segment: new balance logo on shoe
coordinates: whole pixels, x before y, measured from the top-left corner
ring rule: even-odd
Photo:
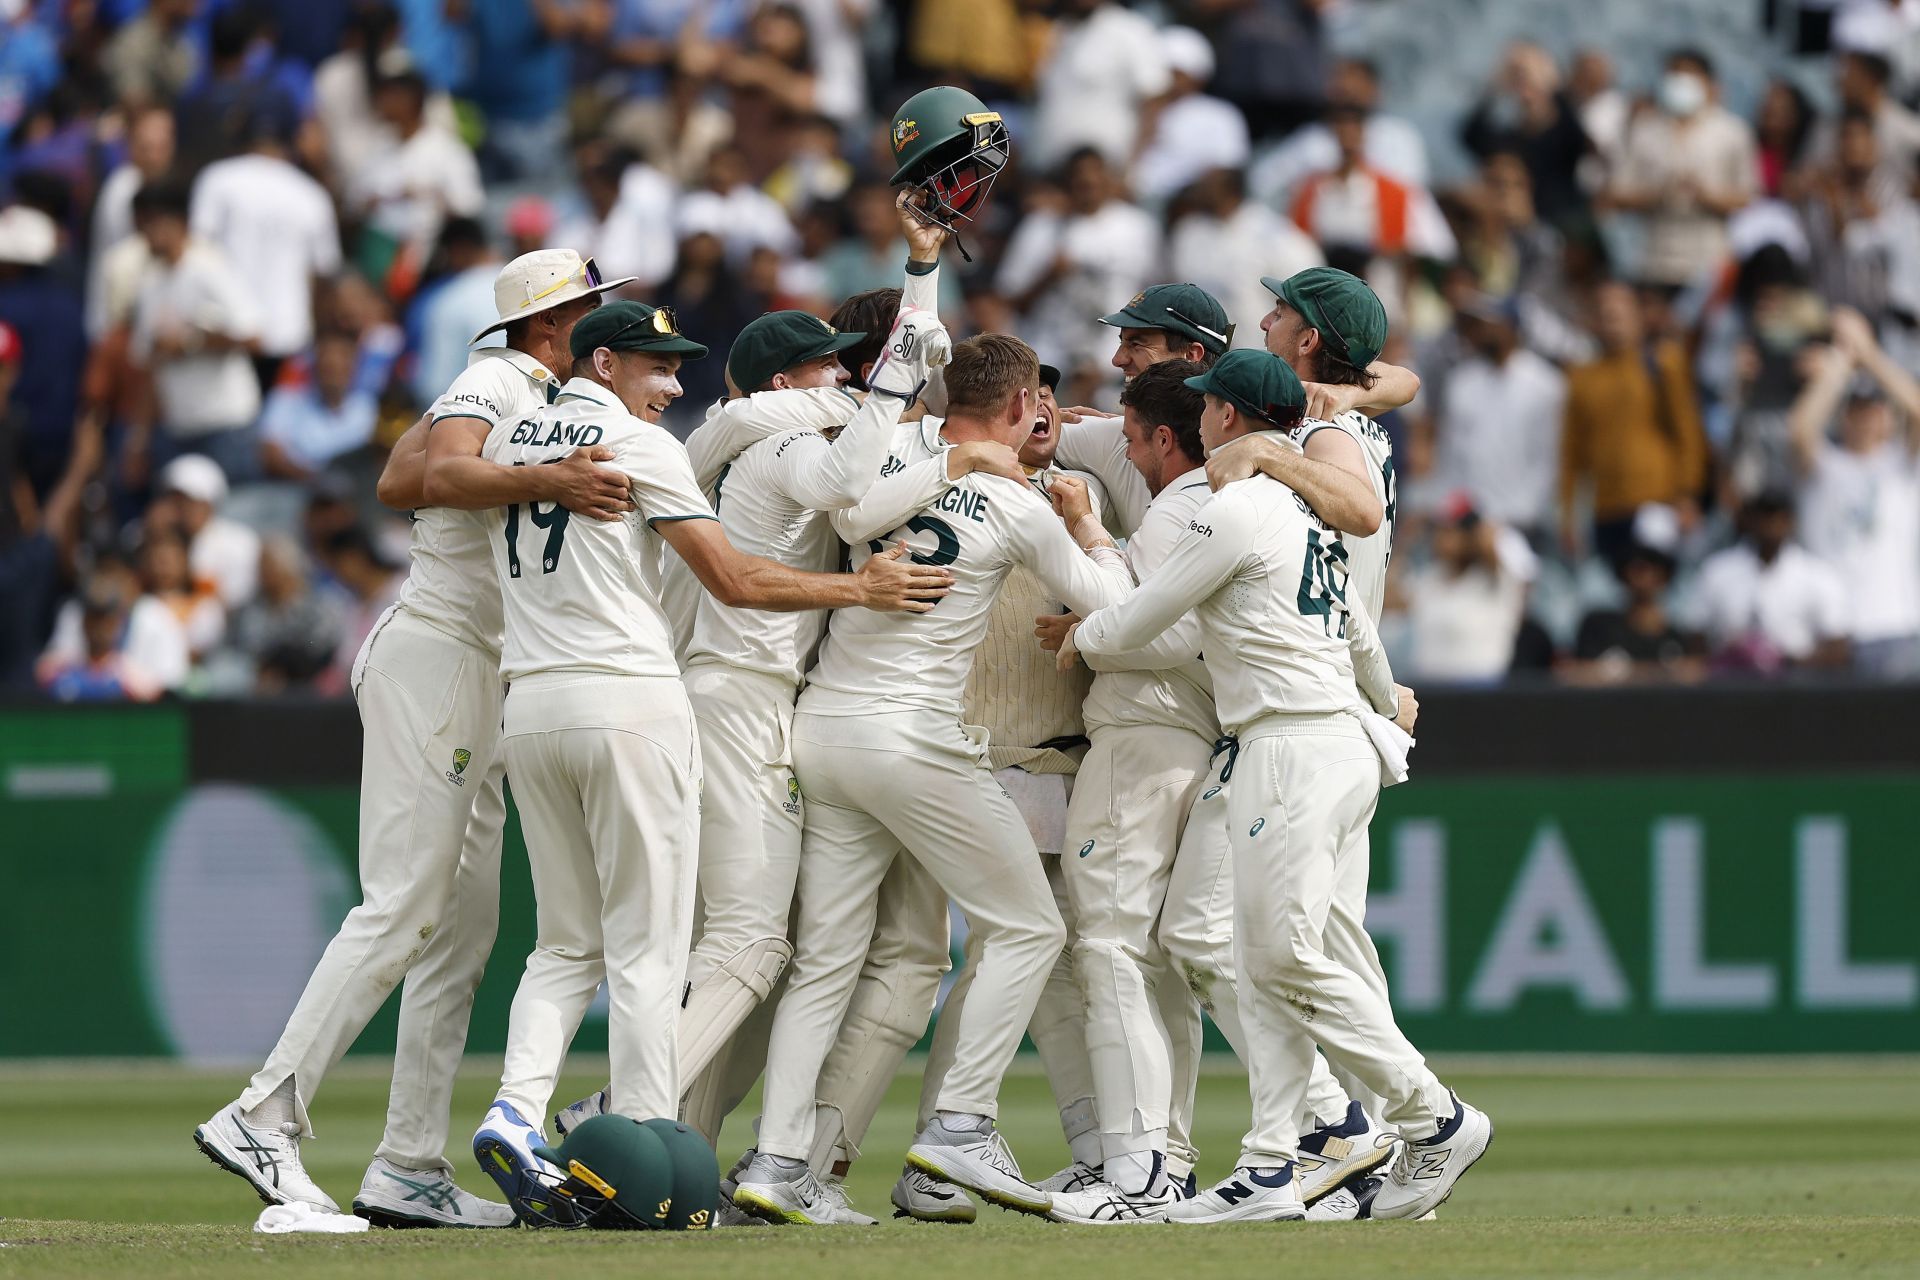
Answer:
[[[1405,1178],[1415,1180],[1440,1178],[1443,1174],[1454,1152],[1448,1148],[1436,1148],[1424,1149],[1416,1145],[1408,1145],[1408,1165],[1417,1163],[1417,1167],[1411,1168],[1405,1173]]]
[[[1214,1194],[1230,1206],[1252,1198],[1256,1195],[1255,1190],[1236,1180],[1221,1184],[1214,1189]]]

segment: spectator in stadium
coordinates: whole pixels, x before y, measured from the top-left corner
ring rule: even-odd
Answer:
[[[195,577],[213,584],[222,603],[231,610],[248,602],[257,588],[259,536],[251,527],[216,512],[227,495],[227,481],[216,463],[195,453],[175,459],[160,473],[158,492],[146,515],[147,528],[174,530],[188,541],[190,566]]]
[[[106,176],[96,197],[91,225],[86,322],[88,336],[97,342],[105,336],[112,323],[110,312],[131,308],[131,297],[146,260],[145,247],[133,227],[132,200],[140,187],[163,178],[173,166],[176,138],[173,113],[161,107],[150,107],[130,113],[125,159]],[[109,292],[119,294],[119,305],[109,308]],[[130,262],[124,260],[129,247],[133,253]]]
[[[190,27],[200,8],[199,0],[149,0],[145,11],[122,25],[103,51],[102,64],[120,104],[127,107],[170,105],[200,74],[200,55]]]
[[[1790,200],[1798,195],[1797,174],[1807,157],[1815,120],[1814,110],[1805,93],[1790,80],[1775,77],[1767,86],[1756,116],[1756,154],[1760,194]]]
[[[436,259],[438,271],[430,277],[412,303],[411,320],[415,361],[410,383],[414,400],[421,405],[431,405],[467,365],[474,335],[496,321],[498,314],[492,290],[502,262],[491,246],[482,223],[471,217],[450,217],[443,225]],[[504,339],[491,335],[481,345],[498,345]]]
[[[1855,111],[1865,116],[1872,127],[1879,154],[1879,190],[1909,189],[1920,154],[1920,116],[1903,104],[1889,89],[1893,66],[1884,54],[1862,49],[1839,52],[1834,62],[1834,85],[1844,114]],[[1830,119],[1820,130],[1813,149],[1822,161],[1836,158],[1839,141],[1834,123]]]
[[[80,407],[79,386],[88,355],[80,292],[64,262],[57,257],[59,233],[52,219],[39,210],[16,204],[0,210],[0,321],[12,327],[22,348],[20,376],[11,398],[26,414],[19,445],[20,461],[35,492],[44,495],[65,467]]]
[[[677,206],[676,221],[682,238],[698,232],[712,233],[723,243],[729,263],[737,269],[743,268],[755,248],[766,246],[786,255],[798,247],[798,236],[784,208],[751,182],[745,152],[730,144],[715,150],[707,163],[703,187],[685,193]]]
[[[344,589],[346,607],[340,626],[340,642],[334,653],[333,662],[318,679],[318,688],[335,696],[348,691],[352,666],[367,636],[381,616],[397,597],[406,575],[389,562],[365,529],[355,524],[331,534],[320,552],[329,574]]]
[[[1155,26],[1144,16],[1112,0],[1061,0],[1061,17],[1050,53],[1038,68],[1034,115],[1021,145],[1036,170],[1049,171],[1069,166],[1074,156],[1087,147],[1096,150],[1111,166],[1124,169],[1134,158],[1142,139],[1151,136],[1159,101],[1169,90],[1172,76]]]
[[[491,180],[543,186],[565,180],[566,100],[570,79],[573,41],[593,37],[597,6],[569,0],[465,0],[449,12],[467,38],[471,61],[459,95],[477,105],[487,125],[479,155]]]
[[[1606,50],[1594,46],[1577,50],[1570,63],[1567,86],[1568,99],[1594,151],[1590,164],[1582,166],[1582,186],[1592,189],[1599,185],[1606,167],[1616,164],[1624,147],[1632,106],[1630,99],[1618,86],[1613,60]]]
[[[22,465],[21,444],[26,415],[9,399],[19,370],[21,344],[10,326],[0,325],[0,442],[0,598],[7,606],[0,610],[0,691],[32,686],[34,665],[52,625],[62,588],[72,574],[81,529],[83,493],[104,457],[102,433],[96,421],[84,420],[76,428],[66,469],[43,501],[37,497]]]
[[[62,62],[59,44],[26,4],[14,4],[0,18],[0,136],[12,135],[28,114],[62,79]]]
[[[191,570],[186,541],[177,530],[162,527],[148,531],[140,542],[138,566],[143,593],[167,607],[182,629],[191,659],[198,662],[221,641],[227,618],[213,583],[195,578]]]
[[[1197,0],[1187,7],[1213,41],[1220,61],[1213,86],[1218,94],[1241,109],[1257,142],[1277,139],[1312,120],[1326,100],[1328,54],[1325,15],[1334,8],[1323,0]]]
[[[1561,668],[1562,677],[1579,684],[1692,682],[1705,676],[1704,643],[1699,635],[1682,629],[1669,611],[1667,600],[1676,569],[1676,551],[1680,534],[1678,518],[1671,508],[1649,504],[1636,514],[1632,538],[1615,568],[1626,597],[1620,606],[1592,609],[1580,620],[1572,660]]]
[[[1638,275],[1649,284],[1688,286],[1717,269],[1728,254],[1726,227],[1729,216],[1752,200],[1759,190],[1756,147],[1748,124],[1721,105],[1711,62],[1703,52],[1678,50],[1668,57],[1658,96],[1659,111],[1640,114],[1630,129],[1621,167],[1604,195],[1607,208],[1645,215],[1646,241]]]
[[[313,347],[309,375],[305,380],[277,387],[267,399],[260,426],[264,471],[273,478],[305,481],[343,456],[366,446],[372,440],[378,417],[378,400],[373,392],[355,385],[359,346],[353,335],[332,331],[320,334]]]
[[[791,151],[788,123],[817,112],[818,82],[807,24],[799,10],[790,4],[768,3],[759,7],[749,21],[745,40],[734,54],[716,63],[715,77],[728,88],[735,142],[747,157],[748,173],[764,180]]]
[[[1629,283],[1611,280],[1595,292],[1596,331],[1604,350],[1599,359],[1569,370],[1561,457],[1560,512],[1563,545],[1571,556],[1586,542],[1610,562],[1628,547],[1633,516],[1646,503],[1668,503],[1681,511],[1684,525],[1692,526],[1707,477],[1708,451],[1686,351],[1678,343],[1648,341],[1639,295]],[[1575,524],[1581,488],[1589,488],[1593,523],[1589,538],[1581,538]]]
[[[1325,118],[1339,150],[1334,167],[1306,177],[1299,186],[1291,208],[1292,220],[1330,252],[1341,248],[1367,259],[1413,257],[1445,261],[1454,258],[1458,245],[1431,194],[1370,167],[1365,158],[1365,116],[1352,107],[1329,108]]]
[[[1865,318],[1842,308],[1833,315],[1833,346],[1821,354],[1818,372],[1804,387],[1789,416],[1796,459],[1804,479],[1800,495],[1804,543],[1849,587],[1853,665],[1868,677],[1901,679],[1920,676],[1920,383],[1882,350]]]
[[[1559,70],[1551,54],[1539,46],[1523,41],[1509,46],[1487,90],[1460,130],[1463,143],[1477,158],[1502,150],[1520,155],[1531,175],[1536,202],[1543,219],[1564,228],[1587,213],[1588,199],[1579,182],[1579,167],[1593,148],[1570,101],[1562,89]]]
[[[828,298],[839,300],[872,289],[896,286],[900,278],[900,224],[892,189],[871,182],[855,189],[848,203],[853,234],[840,240],[822,256],[823,290]],[[961,287],[958,271],[942,271],[940,300],[943,312],[956,312],[961,303]]]
[[[279,536],[267,539],[261,547],[258,596],[233,616],[228,635],[229,645],[247,663],[252,688],[258,693],[276,693],[309,686],[329,666],[340,644],[341,612],[337,602],[313,588],[305,554],[292,538]]]
[[[1404,589],[1410,628],[1410,669],[1425,680],[1482,684],[1500,679],[1509,669],[1526,606],[1527,580],[1517,569],[1531,565],[1511,566],[1503,556],[1499,527],[1483,518],[1466,495],[1460,493],[1449,501],[1433,534],[1431,561],[1408,574]]]
[[[782,161],[762,186],[796,220],[812,206],[838,201],[846,195],[856,179],[854,167],[840,155],[840,134],[834,120],[820,113],[798,116],[787,124]]]
[[[1908,181],[1885,182],[1879,140],[1870,118],[1858,108],[1849,108],[1839,123],[1833,163],[1810,173],[1800,211],[1807,235],[1817,287],[1827,300],[1861,311],[1875,324],[1896,316],[1920,317],[1920,209],[1908,192]]]
[[[1335,60],[1329,72],[1326,107],[1356,110],[1364,116],[1364,159],[1371,168],[1411,187],[1426,187],[1429,182],[1429,164],[1424,140],[1414,123],[1380,109],[1381,94],[1377,67],[1367,58],[1348,57]],[[1289,208],[1300,184],[1310,175],[1336,168],[1340,159],[1339,143],[1323,118],[1290,132],[1280,144],[1252,164],[1247,182],[1255,198],[1276,208]]]
[[[564,218],[554,234],[555,242],[595,259],[605,278],[635,276],[634,291],[648,297],[672,272],[675,252],[674,207],[679,195],[678,186],[664,172],[598,139],[575,152],[583,203]]]
[[[76,698],[131,698],[146,700],[184,686],[190,674],[190,652],[184,628],[169,607],[142,592],[139,575],[121,552],[108,548],[96,553],[77,597],[66,602],[60,610],[50,640],[37,669],[38,682],[58,695]]]
[[[256,125],[260,120],[287,121],[289,134],[300,110],[290,94],[272,79],[268,60],[254,57],[263,33],[256,10],[242,3],[224,9],[215,15],[209,27],[207,73],[181,95],[175,106],[176,131],[179,142],[176,177],[191,181],[211,162],[244,151],[256,136]]]
[[[1849,635],[1859,596],[1850,599],[1837,571],[1793,541],[1795,513],[1792,497],[1784,492],[1770,492],[1750,500],[1740,512],[1741,542],[1708,556],[1701,567],[1694,597],[1700,629],[1706,633],[1715,670],[1771,674],[1793,667],[1844,668],[1850,660]]]
[[[1221,302],[1235,327],[1234,346],[1258,348],[1263,344],[1260,320],[1272,307],[1273,294],[1260,282],[1262,276],[1285,279],[1299,271],[1325,263],[1319,245],[1292,222],[1264,204],[1247,199],[1245,174],[1235,169],[1216,169],[1202,175],[1188,191],[1187,207],[1191,210],[1174,225],[1169,254],[1172,277],[1197,284]]]
[[[443,218],[455,215],[478,216],[486,205],[478,163],[457,135],[427,115],[428,87],[421,73],[398,51],[388,51],[373,89],[373,106],[388,130],[381,144],[371,149],[357,170],[346,176],[347,205],[365,220],[367,243],[358,256],[363,268],[376,278],[386,278],[398,257],[416,274],[438,235]]]
[[[1521,532],[1535,548],[1545,550],[1553,537],[1561,432],[1567,394],[1566,379],[1554,366],[1521,344],[1519,312],[1513,299],[1475,293],[1463,300],[1455,315],[1468,356],[1448,374],[1437,419],[1437,464],[1444,484],[1466,495],[1484,518]]]
[[[250,358],[258,351],[259,324],[254,292],[216,247],[190,237],[187,191],[169,180],[142,188],[134,200],[135,220],[152,258],[137,295],[132,316],[131,358],[150,373],[152,391],[131,429],[127,447],[130,484],[139,485],[149,460],[160,465],[190,450],[215,459],[224,476],[246,481],[258,473],[258,446],[254,423],[260,407],[260,385]]]
[[[970,87],[988,100],[1026,92],[1034,78],[1034,52],[1052,39],[1045,17],[1016,0],[919,0],[913,5],[906,32],[906,56],[916,74],[927,83],[954,83]]]
[[[1204,92],[1216,62],[1211,45],[1199,32],[1187,27],[1166,27],[1158,36],[1171,72],[1170,89],[1133,164],[1133,189],[1148,205],[1162,205],[1213,169],[1242,170],[1249,160],[1250,140],[1245,119],[1234,105]]]
[[[1033,334],[1043,360],[1069,372],[1104,363],[1112,339],[1087,321],[1118,306],[1150,283],[1160,264],[1160,231],[1154,219],[1126,199],[1114,180],[1114,171],[1100,150],[1086,146],[1069,157],[1062,174],[1063,192],[1038,193],[1008,242],[1000,263],[995,286],[1022,316],[1022,331]]]
[[[746,325],[769,309],[770,299],[756,297],[745,288],[743,277],[729,266],[720,237],[708,231],[693,231],[680,242],[674,274],[660,290],[660,302],[674,309],[681,332],[695,334],[713,351],[726,351]],[[723,360],[710,360],[685,363],[677,374],[684,394],[676,406],[682,415],[702,415],[706,407],[726,394]]]
[[[385,0],[357,0],[348,14],[342,47],[322,62],[315,71],[312,85],[314,117],[325,136],[326,152],[334,181],[350,181],[374,155],[393,146],[391,130],[375,110],[373,92],[380,64],[402,68],[415,60],[402,44],[402,30],[398,14]],[[454,105],[444,89],[434,85],[428,95],[426,117],[435,127],[451,130],[455,129]],[[417,30],[427,25],[415,5],[409,26]]]
[[[250,287],[260,314],[254,364],[263,392],[271,388],[285,359],[305,351],[313,340],[314,285],[336,274],[343,260],[333,201],[326,189],[291,161],[291,137],[296,121],[274,108],[261,108],[250,122],[248,151],[213,162],[202,171],[193,188],[188,219],[193,237],[218,247],[230,265]]]

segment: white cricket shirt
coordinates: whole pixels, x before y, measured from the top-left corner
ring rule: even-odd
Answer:
[[[1397,503],[1397,487],[1391,441],[1383,427],[1359,411],[1347,411],[1331,421],[1307,420],[1288,433],[1303,449],[1312,435],[1328,428],[1343,430],[1359,444],[1384,515],[1377,532],[1363,537],[1347,533],[1339,535],[1348,555],[1348,572],[1371,617],[1377,618],[1383,612],[1387,571],[1390,564]]]
[[[489,512],[435,507],[414,512],[409,574],[400,596],[400,606],[419,619],[465,642],[497,654],[501,646],[502,622],[500,596],[487,544]],[[539,413],[559,391],[558,381],[544,365],[525,353],[501,347],[475,352],[467,368],[434,403],[429,411],[434,424],[453,418],[477,418],[492,431]]]
[[[1066,531],[1047,501],[1026,483],[973,472],[945,486],[933,501],[916,507],[884,509],[872,500],[830,516],[835,530],[850,545],[855,566],[899,540],[908,543],[916,562],[947,566],[956,578],[952,589],[929,614],[883,613],[860,609],[837,610],[798,708],[821,715],[860,715],[883,709],[923,707],[959,715],[967,679],[1004,579],[1015,564],[1027,566],[1067,606],[1082,615],[1125,598],[1131,583],[1120,555],[1107,547],[1085,554]],[[940,436],[941,419],[930,418],[898,428],[884,475],[946,453],[952,446]]]
[[[1125,653],[1143,648],[1191,610],[1196,610],[1222,727],[1232,733],[1268,714],[1334,713],[1357,707],[1356,678],[1371,705],[1391,716],[1395,700],[1391,672],[1365,606],[1350,589],[1345,545],[1292,490],[1262,474],[1224,487],[1201,506],[1150,581],[1124,603],[1087,616],[1076,634],[1076,647],[1088,655]]]
[[[573,517],[560,504],[522,503],[486,512],[492,565],[504,605],[503,677],[510,681],[541,673],[564,672],[651,677],[678,675],[670,626],[661,603],[661,563],[664,544],[655,527],[663,522],[716,518],[694,481],[684,446],[663,428],[630,415],[610,391],[584,378],[574,378],[564,386],[554,404],[524,418],[500,423],[489,435],[483,456],[501,465],[538,465],[562,459],[581,447],[606,446],[615,457],[602,464],[630,476],[635,510],[612,522]]]
[[[1095,476],[1105,488],[1109,501],[1108,524],[1120,534],[1129,538],[1140,525],[1153,498],[1145,480],[1127,456],[1122,417],[1087,417],[1072,423],[1061,422],[1055,465]]]

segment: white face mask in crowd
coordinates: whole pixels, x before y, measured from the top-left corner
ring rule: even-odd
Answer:
[[[1663,78],[1659,88],[1659,103],[1668,114],[1683,118],[1691,116],[1706,104],[1708,93],[1706,82],[1693,71],[1669,71]]]

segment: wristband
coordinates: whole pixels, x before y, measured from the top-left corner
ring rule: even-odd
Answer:
[[[938,269],[938,262],[925,262],[909,259],[906,265],[906,273],[910,276],[923,276],[931,274]]]

